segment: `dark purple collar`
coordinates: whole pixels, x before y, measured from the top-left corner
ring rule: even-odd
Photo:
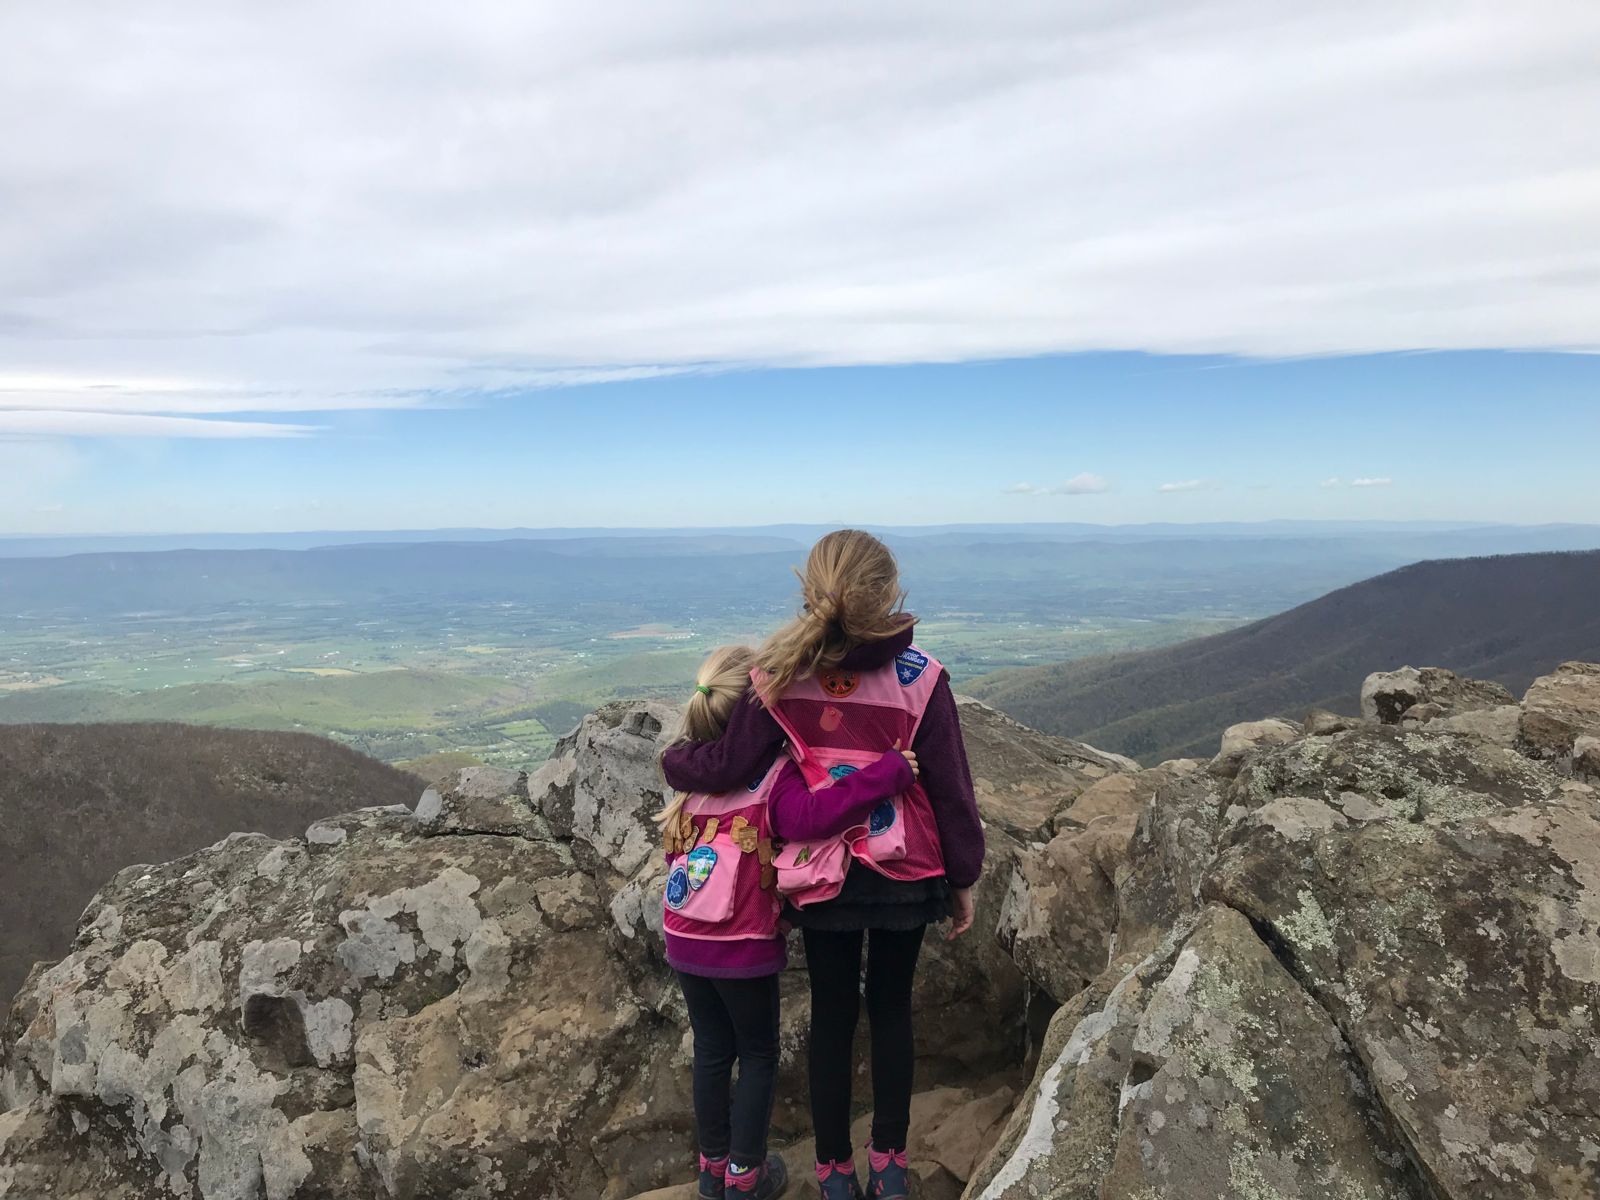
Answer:
[[[840,664],[840,669],[861,671],[880,668],[893,661],[896,656],[912,644],[916,618],[909,615],[901,631],[885,639],[859,644],[847,652]]]

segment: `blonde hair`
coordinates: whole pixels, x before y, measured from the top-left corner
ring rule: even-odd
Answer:
[[[679,724],[664,744],[663,750],[685,741],[713,741],[720,737],[734,708],[750,685],[750,671],[755,664],[756,652],[743,644],[718,647],[708,655],[697,672],[694,692],[685,706]],[[684,793],[677,792],[653,818],[661,826],[677,818],[684,801]]]
[[[865,531],[846,529],[828,533],[813,546],[800,579],[804,604],[802,612],[768,639],[757,654],[758,665],[769,675],[760,688],[761,700],[772,704],[794,680],[838,667],[850,650],[863,643],[881,640],[902,632],[909,618],[902,610],[903,599],[895,557],[884,543]]]

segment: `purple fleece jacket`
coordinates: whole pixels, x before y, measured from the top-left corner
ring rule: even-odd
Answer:
[[[914,741],[923,786],[934,812],[949,883],[955,888],[971,886],[979,876],[985,851],[984,838],[949,676],[942,672]],[[754,698],[736,705],[722,737],[715,742],[687,743],[666,752],[661,763],[668,783],[678,790],[720,793],[742,786],[765,773],[784,742],[784,734],[770,714]],[[797,768],[785,767],[770,803],[774,830],[781,837],[804,839],[838,832],[864,815],[880,798],[905,790],[902,786],[867,797],[880,767],[888,769],[882,761],[814,795],[805,789]],[[780,940],[776,967],[766,942],[701,942],[668,936],[668,960],[675,968],[699,975],[743,977],[769,973],[784,965]],[[870,670],[884,666],[913,642],[911,623],[897,636],[855,647],[840,665],[845,670]],[[862,786],[847,792],[840,785],[859,779]],[[900,770],[910,774],[902,756],[893,753]]]

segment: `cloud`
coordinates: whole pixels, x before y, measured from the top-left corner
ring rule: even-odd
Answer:
[[[72,411],[0,410],[0,436],[115,437],[205,438],[216,439],[301,437],[316,432],[316,427],[307,425],[165,416],[140,413],[115,413]]]
[[[1319,486],[1325,489],[1337,488],[1343,486],[1343,482],[1340,477],[1334,476],[1322,480]]]
[[[1053,486],[1036,485],[1031,483],[1015,483],[1001,490],[1006,494],[1053,495],[1076,495],[1104,493],[1112,490],[1109,481],[1098,475],[1087,473],[1080,473],[1072,478]]]
[[[1600,146],[1583,123],[1548,118],[1600,108],[1600,6],[1426,6],[1209,0],[1183,6],[1021,5],[998,12],[953,2],[733,7],[700,0],[635,10],[470,0],[447,6],[150,3],[123,6],[9,5],[0,16],[0,110],[12,114],[0,174],[8,219],[0,230],[0,360],[37,377],[112,380],[115,403],[95,410],[77,385],[44,390],[10,407],[177,415],[395,407],[642,374],[748,366],[950,361],[1101,349],[1281,355],[1478,347],[1595,348],[1600,319]]]
[[[1158,486],[1156,490],[1161,493],[1170,493],[1200,491],[1205,490],[1220,490],[1221,484],[1217,481],[1205,479],[1190,480],[1164,483]]]
[[[1352,480],[1350,486],[1356,488],[1383,487],[1392,486],[1393,480],[1388,477],[1363,477]]]

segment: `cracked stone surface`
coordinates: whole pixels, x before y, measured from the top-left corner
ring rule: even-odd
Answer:
[[[1458,683],[1490,719],[1470,722],[1432,711],[1402,722],[1329,728],[1245,754],[1235,778],[1195,771],[1161,784],[1142,812],[1115,891],[1118,916],[1111,964],[1053,1016],[1032,1083],[964,1194],[989,1200],[1146,1200],[1202,1197],[1462,1200],[1600,1197],[1600,793],[1534,746],[1508,747],[1507,716],[1491,690]],[[1591,671],[1563,668],[1558,698],[1536,684],[1528,701],[1577,727]]]
[[[90,903],[69,957],[34,971],[9,1011],[0,1064],[0,1196],[10,1200],[296,1200],[519,1196],[616,1200],[683,1177],[693,1154],[687,1024],[660,945],[660,856],[650,815],[663,803],[655,751],[676,713],[657,702],[611,704],[585,718],[534,776],[470,769],[411,809],[379,806],[317,821],[300,840],[238,834],[180,861],[123,870]],[[965,1140],[924,1178],[952,1197],[983,1147],[972,1139],[1003,1119],[1010,1092],[945,1089],[1017,1067],[1024,1043],[1024,976],[991,936],[948,945],[931,937],[915,995],[923,1032],[918,1085],[962,1097]],[[1123,760],[1025,729],[981,705],[964,704],[997,864],[1009,865],[1026,840],[1043,839],[1089,785],[1126,769]],[[805,1134],[805,980],[798,969],[784,977],[783,1102],[774,1118],[780,1139]],[[1000,873],[979,888],[979,913],[992,931],[1003,885]]]

